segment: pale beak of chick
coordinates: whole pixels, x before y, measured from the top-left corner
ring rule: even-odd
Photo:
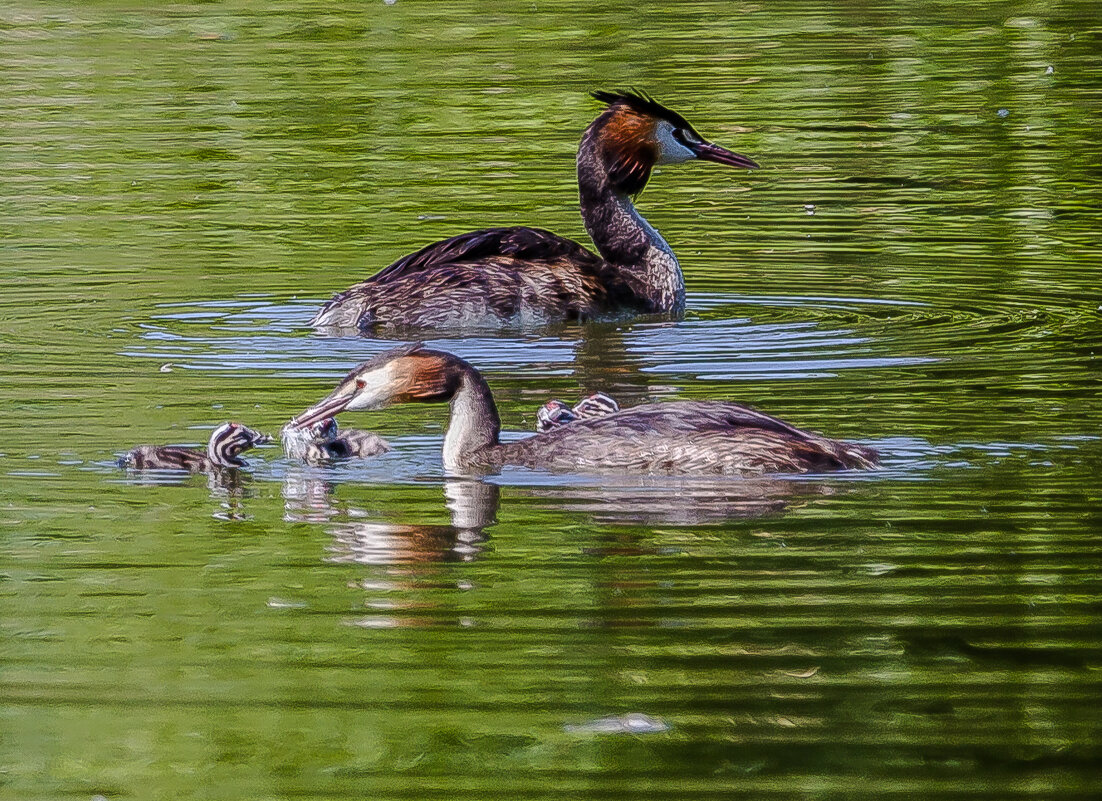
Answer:
[[[729,166],[754,169],[761,167],[756,162],[745,156],[733,152],[711,142],[703,141],[688,145],[698,159],[709,161]]]

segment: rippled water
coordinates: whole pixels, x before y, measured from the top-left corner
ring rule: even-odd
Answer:
[[[1,417],[0,798],[848,797],[1096,798],[1102,790],[1099,349],[1102,345],[1099,8],[1095,2],[933,4],[565,3],[396,3],[210,3],[144,10],[127,3],[0,5]],[[680,254],[690,293],[686,318],[432,338],[487,372],[510,437],[532,429],[541,402],[605,389],[624,401],[726,397],[882,450],[886,468],[873,474],[706,481],[559,476],[515,469],[479,482],[445,479],[439,462],[445,409],[407,407],[348,418],[388,436],[395,449],[377,460],[319,468],[291,464],[270,446],[235,480],[122,473],[113,458],[136,442],[202,442],[226,418],[274,432],[351,366],[393,342],[316,336],[304,324],[327,296],[430,240],[485,225],[532,223],[584,240],[574,189],[573,148],[596,108],[585,92],[618,85],[643,87],[684,113],[703,133],[765,165],[751,174],[698,165],[658,170],[639,205]]]

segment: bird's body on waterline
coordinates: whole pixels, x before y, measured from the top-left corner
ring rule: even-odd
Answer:
[[[489,387],[477,369],[458,357],[415,344],[390,350],[354,368],[330,395],[295,418],[291,425],[305,427],[346,410],[381,408],[393,403],[449,402],[451,409],[443,450],[444,469],[456,474],[488,472],[510,465],[569,472],[616,472],[636,474],[681,474],[751,476],[772,473],[796,473],[873,468],[879,463],[875,450],[859,444],[835,440],[797,428],[778,419],[733,402],[721,401],[677,401],[645,404],[606,415],[575,421],[516,442],[500,443],[500,419]]]
[[[684,277],[671,247],[637,210],[631,199],[645,187],[654,166],[700,159],[734,167],[757,168],[755,161],[702,139],[685,118],[642,93],[593,92],[608,107],[587,128],[578,148],[577,165],[581,213],[599,256],[578,243],[536,227],[509,227],[478,230],[435,242],[399,260],[329,300],[310,323],[317,328],[371,330],[381,327],[432,329],[537,324],[638,314],[683,312],[685,301]]]

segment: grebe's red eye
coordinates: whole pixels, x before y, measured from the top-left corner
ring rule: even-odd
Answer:
[[[362,390],[366,386],[366,382],[363,378],[356,379],[356,385],[357,389]]]

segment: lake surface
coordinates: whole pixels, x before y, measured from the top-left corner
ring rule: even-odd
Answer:
[[[1102,7],[1097,2],[711,3],[419,3],[354,3],[0,4],[0,433],[0,678],[0,799],[657,798],[1097,798],[1102,792],[1102,364],[1102,127]],[[626,403],[677,398],[739,399],[806,427],[877,446],[886,464],[878,473],[718,482],[569,477],[517,470],[480,482],[446,479],[439,463],[444,407],[403,407],[346,419],[392,439],[394,451],[374,461],[308,469],[261,448],[239,481],[125,475],[112,461],[135,443],[199,443],[230,418],[272,432],[390,340],[317,337],[305,324],[324,299],[424,243],[480,226],[529,223],[588,242],[577,211],[573,158],[578,138],[599,107],[586,92],[634,85],[681,111],[707,136],[762,163],[754,173],[701,164],[659,169],[638,204],[679,254],[690,294],[686,318],[430,339],[485,371],[511,434],[532,430],[540,403],[603,389]]]

